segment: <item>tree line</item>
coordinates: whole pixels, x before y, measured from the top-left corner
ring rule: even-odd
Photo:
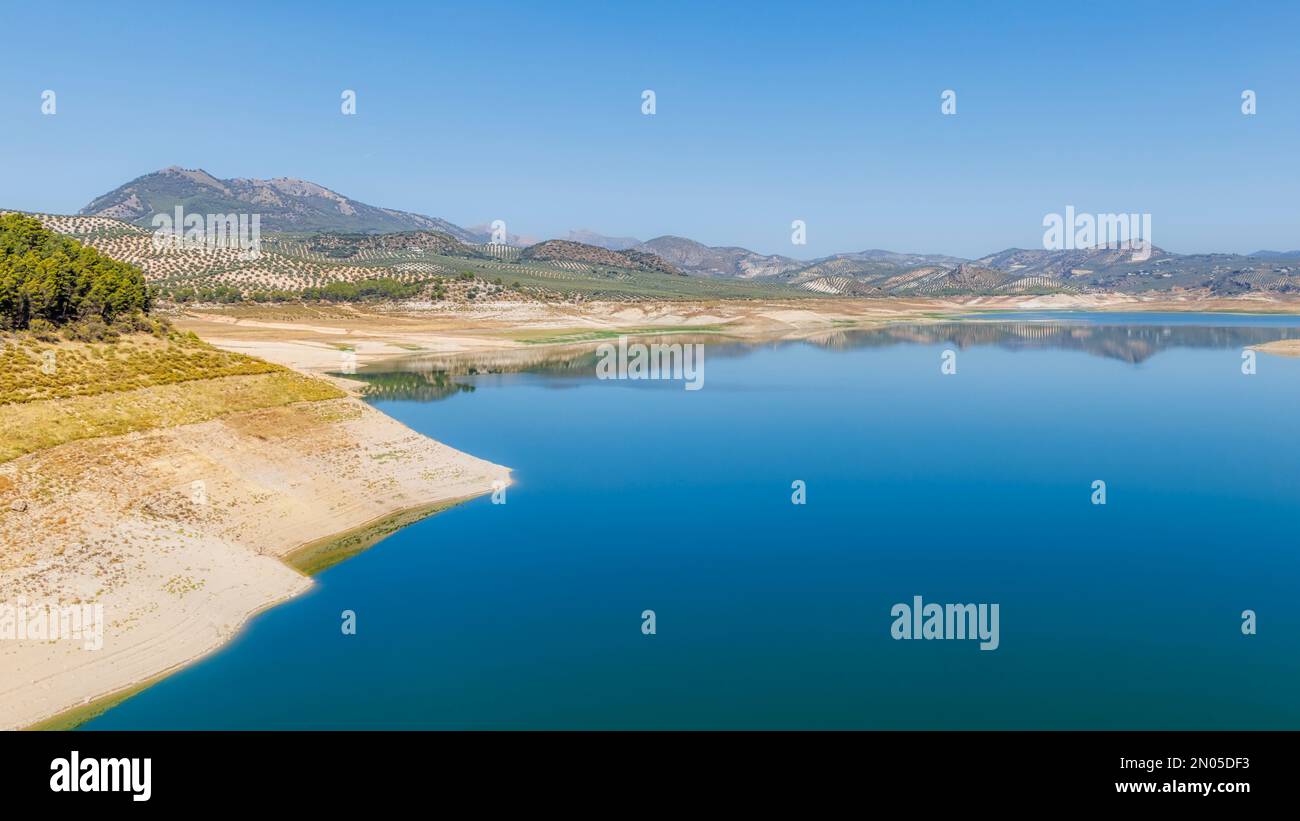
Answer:
[[[150,311],[150,293],[142,271],[134,266],[111,258],[71,238],[46,229],[39,220],[20,214],[12,213],[0,216],[0,330],[26,330],[35,322],[62,325],[97,318],[108,324],[121,315]]]
[[[353,281],[337,281],[316,287],[309,287],[296,291],[277,289],[245,290],[229,285],[178,287],[166,289],[163,295],[177,303],[200,302],[210,303],[267,302],[354,302],[397,301],[414,298],[424,290],[426,282],[404,282],[390,277],[382,277]],[[444,289],[436,283],[432,290],[440,295]]]

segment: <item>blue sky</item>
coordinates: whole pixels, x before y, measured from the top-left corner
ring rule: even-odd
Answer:
[[[203,168],[219,177],[299,176],[368,203],[439,216],[467,226],[504,218],[513,233],[546,237],[581,228],[645,239],[665,233],[803,257],[871,248],[977,256],[1010,246],[1041,247],[1044,215],[1073,205],[1081,211],[1151,213],[1155,244],[1180,252],[1300,248],[1300,67],[1297,2],[1152,2],[1064,4],[946,2],[656,3],[274,3],[256,7],[177,3],[123,11],[102,3],[5,4],[0,75],[0,207],[67,213],[136,176],[171,165]],[[357,91],[357,116],[339,113],[342,89]],[[793,219],[807,222],[808,245],[789,244]],[[942,90],[957,91],[957,115],[940,114]],[[657,114],[641,115],[641,90],[657,92]],[[1242,90],[1258,93],[1258,114],[1241,114]],[[40,94],[57,91],[57,115],[42,116]]]

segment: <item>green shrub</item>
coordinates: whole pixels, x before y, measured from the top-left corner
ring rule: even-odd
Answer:
[[[31,319],[28,325],[29,332],[37,339],[44,342],[53,342],[57,341],[57,327],[50,321],[41,318]]]
[[[348,282],[344,281],[332,282],[320,287],[308,288],[302,292],[302,299],[309,300],[335,302],[354,302],[410,299],[418,295],[423,287],[422,283],[407,283],[391,278],[385,277]]]

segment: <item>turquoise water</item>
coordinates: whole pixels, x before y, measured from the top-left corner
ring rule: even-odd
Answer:
[[[908,326],[756,346],[706,344],[705,389],[685,392],[680,383],[597,381],[589,351],[541,359],[520,372],[495,365],[410,363],[402,372],[367,375],[383,388],[378,407],[417,430],[516,471],[503,506],[482,498],[410,527],[323,574],[309,594],[258,616],[235,642],[86,725],[113,728],[1300,728],[1300,541],[1298,537],[1300,360],[1260,354],[1254,376],[1241,374],[1243,345],[1300,335],[1297,318],[1057,315],[1052,323],[1025,316],[938,326]],[[890,608],[917,595],[936,603],[998,603],[1001,646],[982,652],[974,641],[895,641]],[[341,635],[340,612],[357,611],[358,635]],[[1242,635],[1241,612],[1257,611],[1258,634]],[[944,350],[957,351],[957,374],[939,373]],[[807,505],[791,504],[792,481],[807,482]],[[1092,481],[1107,482],[1107,505],[1092,505]],[[643,636],[641,613],[654,609],[658,633]]]

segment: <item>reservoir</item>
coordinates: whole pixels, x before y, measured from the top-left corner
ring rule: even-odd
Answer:
[[[319,575],[312,591],[256,617],[235,641],[84,725],[102,729],[349,728],[1300,729],[1300,536],[1299,359],[1259,353],[1253,375],[1242,372],[1246,347],[1300,336],[1300,318],[1285,316],[1037,313],[823,332],[805,339],[758,343],[676,335],[662,340],[703,343],[708,379],[700,391],[669,381],[597,379],[595,346],[525,349],[480,360],[413,358],[363,372],[379,409],[428,436],[516,471],[501,505],[484,496],[417,523]],[[974,640],[895,640],[891,607],[915,601],[997,606],[999,641],[987,652]],[[342,634],[339,614],[354,611],[356,635]],[[646,609],[656,614],[653,634],[641,630]],[[1243,632],[1245,610],[1255,613],[1253,633]],[[1105,485],[1105,504],[1094,503],[1097,481]]]

